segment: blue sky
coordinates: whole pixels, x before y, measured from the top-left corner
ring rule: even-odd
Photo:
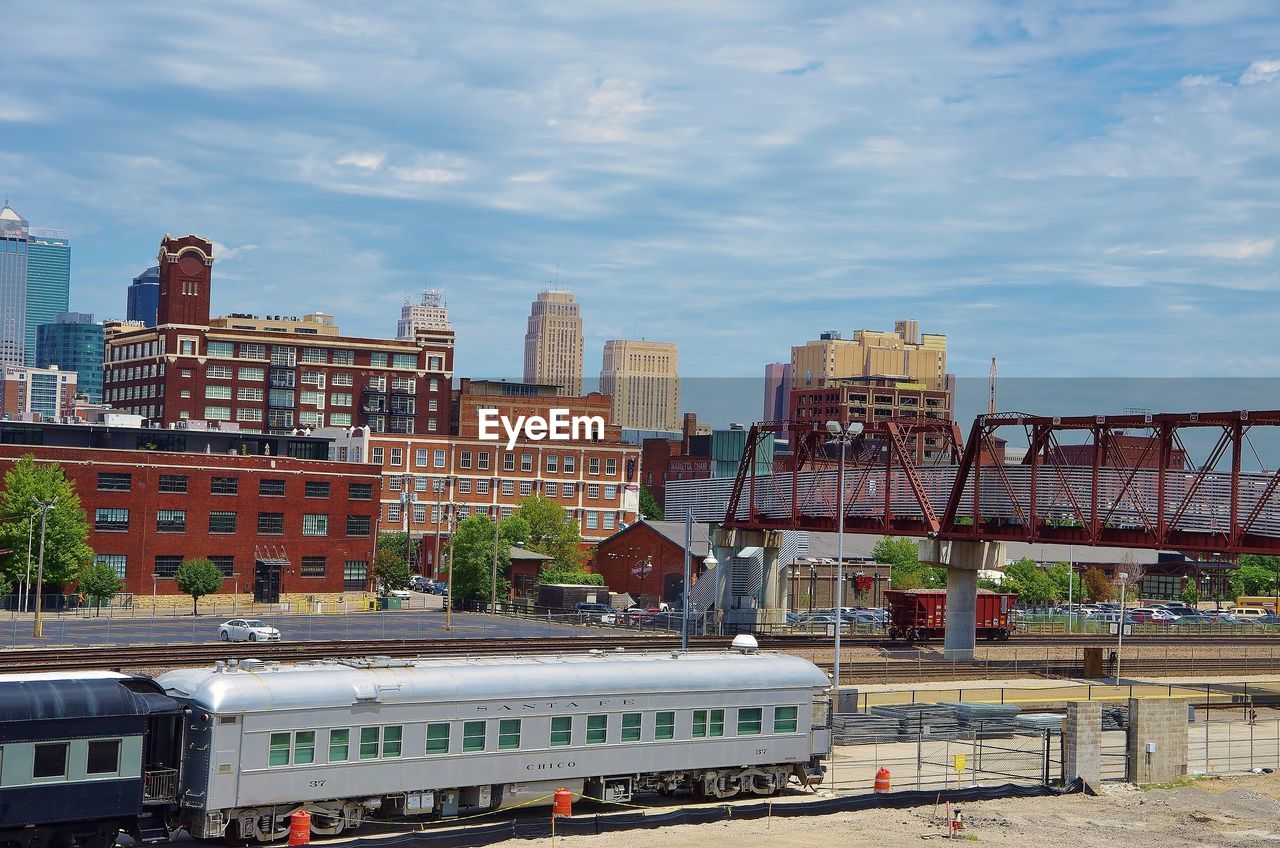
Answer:
[[[402,297],[428,284],[446,290],[459,339],[458,373],[518,375],[529,300],[555,277],[584,304],[588,376],[597,371],[604,339],[640,336],[678,342],[686,376],[750,378],[822,329],[886,328],[906,316],[950,337],[952,371],[982,377],[993,354],[1005,376],[1275,376],[1280,360],[1272,341],[1280,324],[1280,9],[1274,2],[931,2],[837,3],[645,2],[630,10],[570,0],[547,3],[284,2],[215,4],[60,2],[5,17],[0,32],[0,188],[34,225],[67,229],[74,239],[72,308],[122,318],[127,281],[151,262],[163,232],[199,232],[222,245],[215,271],[215,311],[332,312],[350,334],[390,335]]]

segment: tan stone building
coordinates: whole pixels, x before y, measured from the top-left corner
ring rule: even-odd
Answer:
[[[532,305],[525,341],[523,378],[526,383],[555,385],[559,387],[561,396],[581,396],[583,386],[583,327],[578,305],[571,291],[546,290],[539,293]]]
[[[939,334],[920,334],[917,320],[896,321],[894,331],[856,330],[851,339],[843,339],[834,331],[822,333],[820,338],[792,348],[791,389],[802,389],[825,386],[830,380],[846,378],[894,377],[907,378],[933,391],[947,389],[946,356],[946,336]]]
[[[322,312],[312,312],[300,317],[280,315],[272,316],[258,316],[245,313],[232,313],[228,315],[210,318],[208,324],[209,328],[222,329],[247,330],[257,332],[269,332],[298,335],[340,336],[340,330],[335,321],[333,316]]]
[[[677,346],[673,343],[638,340],[607,340],[604,346],[602,370],[600,378],[601,392],[612,397],[611,423],[628,429],[677,431],[681,426]]]

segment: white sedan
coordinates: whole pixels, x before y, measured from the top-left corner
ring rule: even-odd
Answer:
[[[280,631],[259,620],[232,619],[219,626],[219,638],[223,641],[239,642],[276,641],[280,641]]]

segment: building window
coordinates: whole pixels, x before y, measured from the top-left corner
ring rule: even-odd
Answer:
[[[157,532],[178,533],[185,532],[186,528],[186,510],[173,510],[158,510],[157,515]]]
[[[490,454],[486,451],[481,451],[477,453],[477,470],[488,470],[490,466]]]
[[[415,523],[422,524],[426,522],[426,506],[423,504],[413,504],[412,509],[412,521]]]
[[[395,467],[400,467],[403,463],[403,449],[394,447],[390,449],[390,466]]]
[[[370,449],[371,463],[378,465],[384,465],[384,448],[380,447],[373,447]]]
[[[97,487],[98,491],[107,491],[128,492],[131,488],[131,475],[127,473],[98,473]]]
[[[387,504],[387,520],[391,522],[399,522],[401,518],[401,508],[399,503]]]
[[[774,718],[773,733],[794,733],[797,729],[797,720],[798,708],[795,706],[782,706],[774,708]]]
[[[573,498],[575,495],[576,483],[561,483],[561,496],[565,498]]]
[[[762,716],[762,708],[739,708],[737,712],[737,735],[757,735],[761,734]]]
[[[462,450],[459,455],[459,468],[463,470],[470,470],[472,467],[472,452],[468,450]]]
[[[368,537],[371,533],[371,517],[367,515],[347,515],[346,535],[349,537]],[[416,509],[421,505],[415,505],[415,511]]]
[[[602,529],[607,530],[611,530],[615,528],[616,517],[615,512],[607,511],[602,513]]]
[[[475,490],[477,494],[488,494],[490,491],[490,481],[487,479],[475,480]]]
[[[438,449],[433,452],[433,467],[438,468],[446,468],[446,451],[442,449]]]
[[[236,533],[237,513],[233,511],[213,511],[209,513],[209,533]]]
[[[213,477],[211,480],[211,494],[220,495],[234,495],[238,494],[238,477]]]
[[[235,573],[234,566],[234,557],[223,555],[211,555],[207,559],[218,568],[219,572],[224,578],[233,577]]]
[[[670,711],[657,712],[655,719],[655,740],[670,740],[674,738],[675,724],[675,713]]]
[[[95,513],[95,522],[94,527],[95,531],[118,532],[129,531],[129,510],[116,508],[96,508]]]
[[[123,580],[126,576],[127,564],[127,555],[95,554],[95,564],[104,564],[110,566],[113,570],[117,577]]]
[[[352,425],[352,419],[350,414],[346,413],[341,413],[333,412],[329,414],[330,426],[336,427],[341,426],[345,427]]]
[[[621,732],[620,742],[639,742],[641,738],[641,731],[642,715],[639,713],[622,713]]]
[[[331,375],[331,385],[335,387],[349,387],[353,386],[353,375],[346,373],[337,373]],[[337,357],[337,352],[335,352],[335,365]]]
[[[174,577],[182,562],[182,556],[156,556],[154,562],[154,575],[159,578],[170,578]]]
[[[374,352],[370,354],[370,367],[386,367],[388,363],[388,355],[385,353]]]
[[[303,536],[326,536],[328,532],[328,514],[304,514],[303,519]]]
[[[486,744],[486,721],[468,721],[463,724],[463,752],[470,752],[484,751]]]
[[[305,483],[305,496],[308,498],[324,498],[326,499],[330,497],[330,482],[309,481]]]
[[[258,533],[268,535],[282,535],[284,532],[284,517],[283,513],[272,513],[260,512],[258,515]]]
[[[295,348],[290,347],[272,346],[270,360],[271,365],[276,366],[294,367],[296,364],[296,356],[297,352]]]
[[[262,409],[242,407],[236,410],[236,420],[240,422],[260,422],[264,419]],[[243,389],[239,391],[247,391]],[[259,396],[258,400],[262,400]]]
[[[226,406],[206,406],[204,409],[203,418],[207,421],[231,421],[231,408]]]
[[[545,464],[546,472],[553,474],[558,473],[558,456],[554,454],[547,454],[545,458]]]
[[[317,348],[303,348],[301,359],[303,363],[320,364],[327,364],[327,359],[326,350]]]
[[[367,561],[345,561],[344,566],[343,591],[361,591],[367,587]]]
[[[514,496],[514,481],[510,480],[503,480],[501,484],[501,494],[508,496]]]
[[[600,495],[600,486],[597,484],[588,484],[586,487],[586,495],[588,499],[599,499]]]
[[[160,474],[158,482],[158,491],[162,493],[173,493],[186,494],[188,491],[188,477],[183,475]]]
[[[285,481],[282,479],[262,479],[259,483],[259,496],[268,497],[283,497],[285,494]]]
[[[575,473],[576,465],[576,458],[572,455],[565,455],[563,459],[563,472],[566,474],[571,474]]]
[[[600,472],[600,461],[598,457],[590,457],[588,460],[588,474],[592,476],[598,476]]]
[[[586,529],[598,529],[599,525],[599,513],[594,510],[588,510],[586,513]]]
[[[515,458],[514,454],[507,453],[503,455],[503,471],[515,471]]]
[[[618,486],[615,484],[604,485],[603,494],[604,499],[611,501],[616,500],[618,493]]]
[[[246,359],[264,359],[266,355],[265,350],[265,346],[261,344],[241,343],[239,346],[239,358]]]
[[[551,722],[550,745],[553,747],[563,747],[572,745],[572,716],[558,716],[552,718]]]
[[[616,458],[607,458],[605,461],[605,476],[617,476],[617,462]]]
[[[522,454],[520,460],[520,470],[523,472],[531,472],[533,469],[533,454]]]
[[[353,405],[353,396],[351,393],[339,392],[332,392],[329,397],[330,405],[335,406],[349,407]]]
[[[349,483],[348,494],[349,500],[364,501],[368,501],[372,499],[372,484],[364,483]]]
[[[326,557],[301,557],[300,575],[303,577],[320,578],[326,577]]]
[[[261,382],[265,380],[265,372],[263,368],[257,367],[242,367],[238,369],[238,379],[242,381],[248,381]]]
[[[402,752],[402,726],[389,726],[382,729],[383,733],[381,755],[385,758],[393,758],[400,757]]]
[[[428,755],[445,754],[449,753],[450,729],[449,723],[432,723],[427,725],[426,738],[426,748],[424,752]]]
[[[608,715],[591,715],[587,716],[586,744],[603,744],[607,741]]]

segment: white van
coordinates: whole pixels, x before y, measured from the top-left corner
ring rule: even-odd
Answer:
[[[1267,609],[1259,607],[1234,607],[1227,612],[1237,618],[1242,619],[1251,619],[1263,617],[1269,613]]]

